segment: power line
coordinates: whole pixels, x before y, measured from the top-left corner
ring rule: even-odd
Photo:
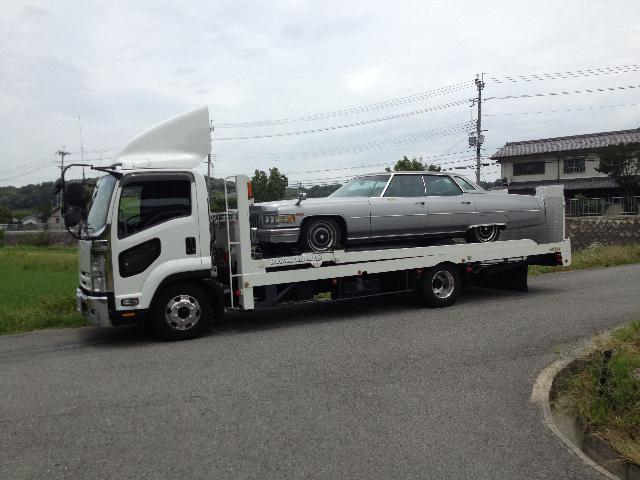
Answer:
[[[286,118],[243,122],[220,123],[216,124],[216,128],[235,128],[250,127],[269,126],[320,120],[372,111],[420,101],[430,98],[447,94],[470,88],[473,84],[469,81],[465,81],[438,88],[421,92],[406,96],[394,98],[366,105],[354,107],[349,107],[328,112],[312,114]]]
[[[471,127],[471,122],[466,121],[431,130],[423,131],[404,136],[387,139],[361,144],[307,151],[287,153],[265,154],[254,156],[234,157],[234,161],[240,158],[269,158],[273,160],[307,158],[312,157],[314,158],[332,156],[353,154],[365,152],[377,149],[390,148],[407,144],[414,143],[427,139],[451,135],[468,131]],[[218,158],[218,154],[214,154],[214,158]]]
[[[573,70],[561,72],[541,73],[506,75],[499,77],[489,77],[490,81],[500,84],[505,83],[530,82],[548,80],[583,78],[606,75],[630,73],[636,72],[640,70],[640,65],[621,65],[621,66],[590,68],[579,70]]]
[[[630,89],[640,88],[640,85],[629,85],[625,86],[611,87],[601,88],[597,88],[578,90],[555,92],[550,92],[530,94],[512,95],[497,97],[489,97],[484,101],[493,100],[501,100],[525,98],[534,98],[548,96],[557,96],[575,94],[594,93],[598,93],[610,91],[616,91]]]
[[[578,108],[573,108],[554,110],[540,111],[518,112],[506,113],[486,114],[483,115],[487,116],[505,116],[522,115],[537,114],[556,113],[560,113],[576,111],[583,111],[604,109],[611,108],[618,108],[634,106],[639,106],[639,103],[634,103],[630,104],[610,105],[603,106],[599,106]]]
[[[468,99],[462,99],[449,103],[404,113],[378,118],[344,124],[301,131],[297,131],[273,134],[246,136],[216,138],[215,141],[242,140],[263,139],[305,134],[325,132],[341,129],[377,123],[422,114],[433,111],[446,109],[467,104]]]

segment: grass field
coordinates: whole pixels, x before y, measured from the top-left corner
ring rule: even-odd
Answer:
[[[564,393],[566,399],[561,406],[568,409],[578,416],[589,431],[604,439],[616,450],[630,461],[640,465],[640,320],[637,320],[613,333],[609,338],[600,341],[595,352],[588,358],[584,366],[573,371],[560,385],[560,391]],[[603,360],[603,355],[606,350],[613,353],[607,364]]]
[[[35,329],[78,326],[87,324],[75,310],[75,291],[78,285],[77,256],[76,249],[68,248],[22,247],[0,247],[0,334],[18,333]],[[640,244],[634,244],[625,246],[595,246],[574,254],[572,267],[530,267],[530,274],[539,274],[563,270],[573,270],[602,267],[640,262]]]
[[[12,247],[2,247],[0,253],[0,334],[14,333],[44,328],[63,327],[85,325],[86,323],[75,309],[75,292],[78,282],[77,259],[76,249],[64,248]]]

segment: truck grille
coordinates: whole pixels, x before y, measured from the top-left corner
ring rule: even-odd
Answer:
[[[250,227],[254,228],[258,228],[259,226],[259,215],[257,214],[251,214],[250,217]]]

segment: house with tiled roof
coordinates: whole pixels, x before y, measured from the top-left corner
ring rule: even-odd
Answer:
[[[537,186],[559,184],[564,185],[566,198],[572,198],[579,194],[593,198],[610,198],[621,194],[617,184],[612,178],[596,170],[600,163],[601,150],[605,147],[622,143],[640,145],[640,128],[635,129],[512,142],[508,142],[490,157],[501,165],[501,175],[503,182],[511,193],[533,193]]]

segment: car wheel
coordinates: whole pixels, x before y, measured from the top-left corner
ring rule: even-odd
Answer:
[[[195,338],[203,333],[211,323],[212,310],[211,301],[205,290],[198,285],[189,283],[170,285],[162,291],[156,300],[151,312],[151,321],[155,332],[161,337],[167,340],[183,340]]]
[[[331,218],[321,218],[313,218],[304,223],[301,238],[301,246],[304,251],[323,252],[330,251],[341,245],[341,230],[337,221]]]
[[[458,269],[454,265],[448,264],[441,264],[424,271],[417,284],[417,292],[421,303],[426,306],[437,308],[447,307],[454,304],[460,294],[462,287],[461,275]]]
[[[475,227],[469,230],[466,235],[465,238],[468,243],[484,243],[497,241],[500,234],[500,227],[496,225],[490,225],[484,226]]]

